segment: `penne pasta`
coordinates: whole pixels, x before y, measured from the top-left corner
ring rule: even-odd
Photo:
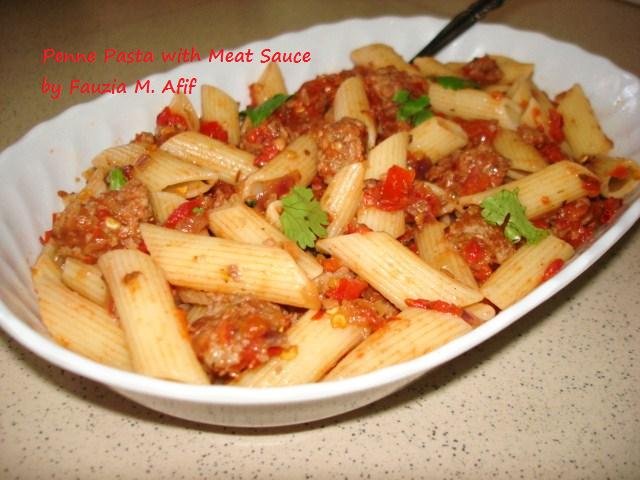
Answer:
[[[209,380],[193,351],[186,329],[186,320],[175,304],[168,284],[162,272],[148,255],[135,250],[113,250],[101,256],[98,263],[108,285],[129,346],[133,368],[139,373],[164,379],[199,384],[208,384]]]
[[[181,160],[168,153],[161,150],[157,150],[141,158],[135,163],[134,176],[144,184],[152,192],[160,191],[169,186],[200,180],[214,182],[217,180],[217,173],[201,166]]]
[[[369,153],[367,158],[365,174],[365,179],[381,179],[393,165],[397,165],[406,168],[406,160],[409,141],[409,134],[406,132],[398,132],[376,145]]]
[[[161,149],[183,160],[208,169],[218,174],[220,180],[232,184],[254,172],[256,168],[253,164],[254,155],[196,132],[183,132],[170,138],[161,145]]]
[[[404,211],[386,211],[373,207],[364,207],[358,211],[357,219],[357,223],[364,225],[373,231],[378,232],[384,232],[395,238],[402,236],[406,230],[405,226]]]
[[[456,117],[467,119],[474,119],[497,120],[502,128],[514,130],[518,127],[522,113],[521,107],[505,95],[494,95],[480,90],[470,89],[451,90],[436,84],[432,84],[429,90],[429,97],[434,110]]]
[[[500,130],[494,139],[493,146],[497,152],[509,160],[512,169],[528,172],[535,172],[545,168],[548,164],[542,155],[532,146],[524,142],[516,132],[509,130]]]
[[[470,331],[471,327],[459,317],[452,314],[414,308],[410,308],[400,313],[396,319],[390,321],[364,340],[343,359],[325,376],[324,381],[344,379],[414,359],[438,348],[452,340]]]
[[[238,104],[234,99],[219,88],[209,85],[204,85],[201,90],[202,122],[217,122],[223,127],[227,134],[229,144],[234,145],[238,144],[240,137],[239,109]]]
[[[283,355],[273,357],[266,363],[255,369],[246,371],[231,383],[234,385],[248,387],[269,387],[293,385],[318,381],[348,352],[363,340],[364,336],[363,329],[352,325],[348,325],[344,327],[336,327],[332,325],[330,314],[326,313],[319,315],[317,311],[311,309],[301,317],[287,332],[288,341],[291,346]]]
[[[613,145],[610,139],[604,134],[596,117],[589,101],[580,85],[575,85],[570,89],[557,97],[558,105],[557,110],[564,119],[563,128],[567,141],[577,159],[587,155],[607,154]]]
[[[413,60],[413,64],[423,76],[427,77],[450,76],[457,76],[456,72],[440,62],[433,57],[419,57]]]
[[[105,149],[93,158],[91,162],[94,167],[101,168],[110,169],[114,167],[120,167],[133,164],[140,156],[147,153],[147,149],[142,145],[135,143],[128,143],[130,144],[121,145]]]
[[[145,243],[153,258],[162,269],[171,284],[202,290],[224,293],[250,294],[260,299],[305,308],[319,308],[320,302],[316,287],[295,262],[289,253],[280,248],[247,244],[219,238],[214,238],[184,233],[148,224],[142,224],[141,230]]]
[[[249,86],[250,102],[241,114],[238,101],[216,86],[201,87],[201,119],[187,96],[179,93],[157,115],[154,132],[136,133],[132,143],[102,150],[80,178],[85,186],[59,195],[65,209],[53,215],[51,228],[41,235],[42,253],[31,271],[45,325],[55,341],[93,360],[158,378],[198,384],[219,383],[256,387],[271,387],[343,378],[413,359],[490,320],[554,274],[638,193],[640,169],[632,160],[610,156],[612,146],[579,84],[553,100],[532,81],[534,66],[508,57],[487,54],[470,62],[441,63],[434,58],[418,58],[412,66],[388,45],[374,44],[352,51],[355,68],[310,78],[290,97],[277,62],[268,64],[257,81]]]
[[[600,180],[601,193],[604,197],[613,198],[623,198],[628,195],[636,189],[640,183],[640,167],[632,160],[624,158],[597,155],[588,161],[587,167],[595,173]]]
[[[512,84],[521,78],[531,78],[534,71],[534,65],[530,63],[525,63],[519,62],[509,57],[498,55],[489,55],[496,63],[503,74],[500,83],[510,85]]]
[[[354,217],[356,213],[362,197],[362,192],[364,184],[365,167],[362,162],[357,162],[346,166],[339,170],[331,180],[326,190],[323,195],[320,203],[323,210],[326,211],[330,219],[329,225],[327,227],[327,237],[333,237],[339,235],[344,232],[345,228]]]
[[[277,94],[287,94],[285,82],[277,62],[269,62],[260,77],[255,83],[250,86],[250,90],[252,102],[254,105],[258,105],[266,101]]]
[[[62,267],[62,273],[61,278],[63,283],[72,290],[78,293],[84,297],[105,308],[109,308],[110,296],[106,284],[105,284],[100,271],[95,265],[90,265],[80,261],[72,257],[68,257]]]
[[[182,116],[186,121],[189,130],[195,131],[199,131],[200,123],[198,115],[188,97],[184,93],[179,93],[174,95],[169,105],[169,108],[172,113]]]
[[[150,192],[149,198],[153,211],[155,220],[160,224],[164,224],[173,211],[181,205],[185,201],[185,197],[172,192],[155,191],[157,192]]]
[[[561,261],[560,265],[573,256],[574,250],[569,244],[552,235],[551,234],[537,244],[528,244],[523,246],[490,276],[481,287],[481,291],[486,298],[501,309],[505,309],[530,292],[547,278],[549,268],[554,266],[554,262]]]
[[[376,289],[399,309],[407,309],[406,299],[442,300],[460,306],[468,305],[482,300],[482,296],[477,289],[470,288],[428,265],[416,255],[386,233],[371,232],[363,234],[358,233],[320,240],[316,244],[317,248],[336,257]]]
[[[353,118],[362,122],[366,127],[368,134],[368,147],[373,148],[375,144],[377,135],[375,123],[372,115],[362,79],[357,76],[347,78],[341,83],[335,95],[333,106],[335,122],[345,117]]]
[[[66,287],[60,280],[60,271],[47,255],[40,257],[32,269],[32,277],[42,320],[52,338],[58,343],[75,352],[97,362],[124,370],[132,370],[130,356],[123,332],[116,320],[102,307]]]
[[[417,73],[416,68],[409,64],[392,48],[384,44],[371,44],[352,51],[350,57],[354,65],[376,68],[382,68],[391,66],[399,70],[409,73]]]
[[[300,186],[304,186],[308,185],[316,174],[317,170],[317,147],[315,142],[310,135],[304,135],[299,137],[271,160],[263,167],[253,173],[246,178],[241,187],[242,195],[243,199],[250,198],[254,198],[264,190],[265,184],[278,180],[286,176],[292,176],[296,177],[294,184]]]
[[[444,232],[446,227],[443,223],[436,221],[425,223],[420,230],[415,233],[415,239],[420,257],[428,264],[432,267],[447,274],[467,286],[476,289],[478,286],[471,270],[462,257],[458,254],[450,243],[446,238]]]
[[[574,162],[562,161],[550,165],[539,171],[522,178],[492,189],[459,198],[459,205],[479,204],[486,198],[501,190],[518,191],[518,198],[525,208],[527,218],[534,218],[544,213],[554,210],[559,207],[565,202],[569,202],[585,196],[594,194],[593,187],[594,181],[598,185],[599,181],[590,170]]]
[[[455,122],[438,117],[433,117],[410,130],[411,140],[409,147],[410,151],[418,151],[426,155],[431,161],[436,162],[441,159],[466,145],[468,141],[468,137],[464,130]]]
[[[291,255],[305,273],[312,279],[323,273],[323,268],[310,253],[305,252],[289,239],[279,230],[270,224],[266,219],[250,208],[241,203],[233,205],[219,208],[212,211],[209,215],[209,226],[217,237],[255,245],[264,245],[281,247]]]

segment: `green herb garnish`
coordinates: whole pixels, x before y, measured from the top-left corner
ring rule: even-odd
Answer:
[[[434,78],[436,82],[443,87],[449,89],[456,90],[468,88],[472,88],[476,89],[480,87],[477,83],[470,80],[459,77],[451,76],[441,76]]]
[[[513,191],[502,190],[487,198],[481,203],[482,211],[482,216],[488,223],[500,226],[507,222],[504,231],[505,237],[513,243],[516,243],[524,237],[529,243],[533,244],[537,243],[548,235],[548,231],[534,226],[526,217],[525,208],[518,198],[518,188]]]
[[[250,118],[253,126],[257,126],[267,118],[278,108],[292,96],[283,94],[277,94],[256,107],[247,107],[244,113]]]
[[[394,95],[393,100],[398,106],[397,117],[401,120],[408,121],[415,127],[432,116],[433,114],[430,109],[430,99],[425,95],[412,99],[409,92],[406,90],[400,90]]]
[[[327,234],[325,227],[329,223],[327,213],[321,209],[319,202],[315,200],[311,189],[300,187],[294,187],[287,195],[281,198],[283,209],[280,219],[285,235],[289,238],[294,241],[302,248],[314,248],[316,238],[325,237]]]
[[[120,190],[127,182],[126,176],[121,168],[114,168],[107,174],[106,181],[108,185],[110,190]]]

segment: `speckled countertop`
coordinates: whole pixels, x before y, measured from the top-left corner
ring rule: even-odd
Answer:
[[[637,225],[604,258],[560,294],[488,342],[400,392],[366,408],[326,421],[282,429],[248,430],[205,426],[174,419],[143,408],[99,385],[51,366],[0,332],[0,478],[127,478],[474,478],[640,478],[640,232]],[[170,49],[187,43],[199,46],[235,47],[251,41],[319,23],[360,16],[430,14],[447,17],[466,6],[469,0],[431,1],[427,0],[275,1],[203,2],[138,1],[135,11],[129,11],[131,3],[121,0],[110,2],[65,2],[64,6],[45,2],[3,2],[0,6],[0,102],[2,106],[0,149],[19,139],[28,129],[78,101],[70,96],[54,102],[38,92],[44,68],[38,61],[40,50],[50,47],[74,51],[114,48]],[[624,69],[640,75],[640,7],[612,0],[512,0],[490,17],[493,22],[539,31],[608,57]],[[82,70],[84,78],[96,81],[116,75],[127,83],[158,70],[158,63],[116,67],[97,64]],[[47,70],[60,78],[70,78],[78,67],[60,65]]]

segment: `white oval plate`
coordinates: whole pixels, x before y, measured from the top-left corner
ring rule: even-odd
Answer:
[[[213,424],[256,427],[292,424],[324,418],[349,411],[383,397],[493,336],[568,284],[594,262],[624,234],[640,216],[640,204],[637,193],[614,224],[557,275],[516,304],[468,334],[431,353],[409,362],[344,381],[259,390],[234,387],[185,385],[141,376],[100,365],[60,347],[47,337],[38,319],[37,308],[29,276],[29,268],[39,251],[38,236],[50,226],[51,213],[62,208],[55,192],[59,190],[77,190],[80,186],[74,181],[96,153],[105,148],[131,139],[136,132],[153,129],[156,114],[170,100],[170,94],[134,94],[112,94],[72,108],[57,117],[36,127],[0,155],[0,217],[2,228],[0,232],[0,325],[21,344],[56,365],[109,386],[123,395],[149,407],[177,417]],[[439,55],[442,60],[466,60],[485,53],[499,53],[536,64],[535,81],[552,95],[569,87],[574,82],[581,83],[590,98],[607,134],[616,141],[616,153],[640,160],[640,80],[603,58],[592,55],[572,45],[556,41],[537,33],[523,32],[496,25],[477,25]],[[285,51],[310,51],[313,59],[309,64],[282,65],[289,89],[293,91],[304,81],[318,74],[350,67],[349,52],[354,48],[373,42],[387,42],[408,59],[444,25],[444,21],[427,17],[405,18],[384,17],[370,20],[352,20],[330,25],[323,25],[241,47],[235,51],[251,48],[257,53],[264,48]],[[188,64],[169,72],[149,77],[155,86],[182,77],[197,77],[199,85],[209,83],[219,86],[236,98],[247,101],[247,85],[256,79],[264,66],[254,59],[253,63],[225,64],[204,62]],[[199,105],[199,92],[191,99]]]

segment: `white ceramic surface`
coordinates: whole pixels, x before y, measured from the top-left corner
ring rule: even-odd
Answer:
[[[39,251],[38,235],[50,226],[51,213],[61,208],[56,194],[58,190],[76,190],[80,187],[75,179],[94,155],[104,148],[129,139],[138,131],[152,129],[155,115],[168,101],[169,95],[137,95],[131,93],[104,97],[73,108],[50,121],[36,127],[0,155],[0,246],[0,325],[23,345],[56,365],[105,384],[139,403],[174,416],[219,425],[252,426],[286,425],[324,418],[352,410],[389,394],[436,367],[470,349],[503,329],[566,285],[602,255],[640,217],[640,204],[637,193],[613,227],[602,234],[595,243],[558,274],[524,299],[472,332],[436,351],[415,360],[353,379],[329,383],[260,390],[218,386],[192,386],[148,378],[102,366],[63,349],[43,335],[29,278],[29,266]],[[439,58],[465,60],[487,52],[504,54],[536,63],[536,82],[552,94],[567,88],[578,80],[589,95],[606,131],[616,142],[616,152],[640,160],[640,110],[639,101],[640,81],[603,58],[594,56],[574,46],[552,40],[542,35],[489,25],[477,25],[445,50]],[[312,63],[297,65],[284,65],[283,69],[290,91],[316,74],[350,67],[348,52],[355,47],[374,42],[387,42],[408,58],[431,38],[445,22],[426,17],[408,18],[386,17],[372,20],[352,20],[284,35],[236,49],[308,50],[312,52]],[[185,65],[168,73],[151,77],[153,84],[185,76],[197,77],[199,82],[219,85],[236,98],[246,99],[247,85],[258,76],[262,68],[258,62],[239,64],[212,64],[205,62]],[[195,94],[194,103],[199,104],[199,94]]]

